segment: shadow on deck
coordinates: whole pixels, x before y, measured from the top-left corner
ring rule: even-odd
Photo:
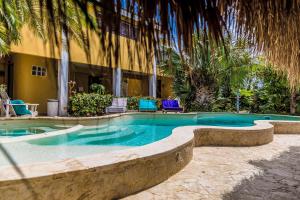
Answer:
[[[281,154],[277,157],[272,160],[249,161],[251,162],[249,163],[261,169],[262,171],[261,173],[256,175],[249,179],[245,179],[238,185],[229,193],[223,195],[223,199],[228,200],[256,200],[261,199],[270,200],[268,199],[277,200],[300,200],[300,147],[290,147],[289,150]]]

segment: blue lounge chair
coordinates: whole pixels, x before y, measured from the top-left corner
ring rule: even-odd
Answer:
[[[28,116],[26,115],[36,116],[38,115],[37,108],[37,106],[40,104],[34,104],[26,103],[22,100],[11,100],[8,95],[5,91],[0,91],[0,101],[1,113],[5,112],[6,117],[13,116]]]
[[[26,103],[22,100],[11,100],[9,106],[10,104],[13,108],[17,116],[29,115],[34,116],[35,116],[35,113],[32,111],[28,110],[28,104],[24,104]]]
[[[156,100],[150,100],[144,99],[140,99],[139,102],[139,111],[150,111],[154,112],[158,110],[157,109]]]
[[[162,100],[162,108],[163,112],[173,111],[174,112],[182,112],[183,110],[179,105],[179,104],[177,100]]]

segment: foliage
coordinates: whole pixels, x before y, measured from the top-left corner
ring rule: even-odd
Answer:
[[[286,75],[277,73],[264,63],[260,62],[254,67],[252,67],[248,74],[242,80],[243,85],[240,85],[240,110],[246,110],[253,113],[289,113],[290,105],[290,90]],[[236,111],[236,92],[231,92],[229,96],[222,96],[213,102],[213,107],[212,111]],[[232,89],[235,86],[231,86]]]
[[[90,88],[91,92],[103,95],[104,93],[105,95],[105,86],[104,86],[101,84],[94,83],[90,85]]]
[[[69,107],[69,113],[74,116],[92,116],[101,115],[105,113],[105,108],[111,105],[112,101],[112,95],[103,95],[96,93],[78,93],[71,97],[70,96]]]
[[[128,97],[127,100],[127,109],[130,110],[138,110],[138,102],[140,97],[136,97],[134,96],[132,97]]]
[[[253,99],[252,106],[249,110],[253,112],[270,113],[288,113],[290,104],[290,91],[288,81],[286,75],[282,74],[279,74],[267,66],[262,66],[256,70],[252,75],[253,79],[257,79],[256,80],[251,87],[254,94],[252,98]]]
[[[236,111],[235,104],[235,98],[229,98],[219,97],[212,102],[212,106],[211,111],[216,112],[224,112],[224,111],[228,112],[232,112]]]
[[[223,47],[218,46],[208,40],[204,34],[198,33],[200,34],[194,36],[193,41],[194,43],[192,56],[186,56],[186,54],[180,54],[175,48],[169,47],[162,47],[162,58],[159,66],[163,73],[170,75],[174,77],[173,85],[174,93],[181,99],[185,111],[209,111],[213,109],[212,102],[216,102],[216,99],[224,97],[230,98],[237,89],[242,85],[242,81],[249,71],[249,70],[253,63],[251,58],[250,53],[247,49],[247,43],[242,40],[240,40],[233,42],[229,36],[223,42],[227,45]],[[228,106],[223,105],[219,108],[226,107],[227,109]]]
[[[10,47],[10,43],[14,42],[15,43],[19,42],[20,36],[19,30],[22,24],[21,17],[23,14],[18,10],[18,6],[17,1],[13,0],[0,0],[0,11],[1,9],[0,16],[0,55],[2,55],[8,53]]]
[[[7,85],[5,84],[0,84],[0,92],[7,92]]]
[[[250,112],[261,113],[286,113],[290,112],[294,113],[297,108],[298,92],[289,88],[287,75],[276,71],[261,58],[253,55],[245,40],[241,39],[234,41],[229,37],[224,39],[225,47],[214,46],[200,34],[197,38],[195,35],[192,58],[185,55],[187,54],[177,52],[176,49],[169,47],[162,47],[163,56],[159,65],[160,69],[165,73],[174,77],[173,88],[176,95],[181,99],[184,104],[185,111],[218,111],[216,112],[227,111],[232,112],[236,111],[237,97],[239,92],[239,104],[240,110],[246,110]],[[292,96],[290,91],[294,91]]]
[[[84,30],[87,26],[85,18],[89,17],[92,25],[92,19],[88,14],[84,18],[84,14],[78,6],[78,2],[71,0],[67,0],[63,1],[59,0],[44,1],[36,0],[0,0],[0,55],[8,54],[10,49],[11,44],[18,44],[21,40],[21,29],[26,24],[34,33],[45,41],[50,41],[51,48],[59,44],[60,37],[63,29],[68,41],[72,39],[78,43],[87,53],[88,51],[87,33]]]

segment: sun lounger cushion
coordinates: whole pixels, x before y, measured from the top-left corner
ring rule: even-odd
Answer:
[[[109,113],[119,113],[126,112],[127,110],[127,98],[113,98],[112,105],[106,108],[106,112]]]
[[[157,109],[156,100],[150,100],[144,99],[140,99],[139,102],[139,110],[142,111],[157,111]]]
[[[13,105],[13,107],[17,115],[29,115],[33,114],[26,108],[26,105],[24,101],[22,100],[11,100],[10,103],[13,104],[20,104],[18,105]]]
[[[183,110],[179,105],[178,101],[176,100],[162,100],[162,106],[163,110],[168,111],[181,111]]]

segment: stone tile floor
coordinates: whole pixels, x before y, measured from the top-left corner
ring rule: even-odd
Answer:
[[[205,199],[209,200],[220,199],[230,200],[234,199],[251,200],[258,199],[275,200],[288,199],[286,200],[300,199],[300,135],[275,135],[273,143],[256,147],[200,147],[194,148],[194,156],[192,161],[182,170],[164,182],[140,193],[130,196],[124,199],[130,200],[163,199]]]

